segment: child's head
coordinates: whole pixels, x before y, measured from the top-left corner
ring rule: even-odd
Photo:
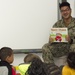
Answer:
[[[19,70],[21,74],[24,75],[26,73],[26,75],[28,75],[27,72],[29,72],[29,71],[27,71],[31,64],[33,66],[37,65],[37,64],[41,63],[39,61],[41,61],[42,62],[42,60],[40,59],[40,57],[37,55],[36,54],[30,53],[25,56],[24,61],[25,64],[21,64],[19,65]],[[36,61],[33,60],[36,59]],[[37,62],[36,65],[35,62]],[[32,70],[30,69],[30,71]],[[38,59],[38,62],[37,62]],[[33,62],[34,61],[34,63]],[[33,65],[34,64],[34,65]],[[39,66],[38,66],[39,67]]]
[[[43,64],[43,63],[40,59],[36,58],[34,58],[31,63],[26,73],[24,74],[29,75],[46,75],[44,71]]]
[[[12,63],[14,59],[13,56],[13,50],[11,48],[7,47],[2,47],[0,50],[0,57],[1,61],[7,61],[10,65]]]
[[[31,61],[36,58],[37,58],[41,60],[39,56],[35,54],[30,53],[27,55],[26,56],[24,59],[24,62],[27,63],[33,62]]]
[[[75,52],[70,52],[68,55],[67,60],[67,64],[68,62],[69,67],[75,69]]]

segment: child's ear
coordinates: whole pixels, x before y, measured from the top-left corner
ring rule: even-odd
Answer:
[[[6,61],[9,62],[9,56],[7,56]]]

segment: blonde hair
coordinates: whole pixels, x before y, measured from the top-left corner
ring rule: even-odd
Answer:
[[[38,55],[31,53],[29,53],[29,54],[25,56],[24,61],[25,63],[29,63],[33,61],[32,60],[36,58],[41,60],[41,59]]]

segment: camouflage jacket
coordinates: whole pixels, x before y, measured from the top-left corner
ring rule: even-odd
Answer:
[[[64,19],[60,20],[53,25],[53,27],[56,27],[54,28],[58,27],[63,28],[61,27],[66,27],[68,28],[68,33],[71,39],[73,39],[73,43],[75,43],[75,18],[72,18],[72,19],[69,25],[67,26],[65,24],[63,21],[63,20]]]
[[[62,70],[63,69],[57,66],[53,63],[45,63],[43,64],[44,70],[45,73],[46,71],[46,75],[62,75],[62,71],[61,73]]]
[[[64,43],[52,44],[49,43],[45,44],[42,48],[42,56],[44,60],[45,63],[50,63],[54,62],[53,57],[60,57],[65,55],[72,50],[70,50],[70,45],[72,45],[68,43]],[[73,44],[75,44],[75,18],[72,18],[72,20],[68,26],[67,25],[68,31],[68,33],[71,38],[72,40],[73,38]],[[66,27],[63,21],[64,20],[60,20],[54,24],[53,27],[56,27],[54,28],[59,27],[61,28],[62,27]]]

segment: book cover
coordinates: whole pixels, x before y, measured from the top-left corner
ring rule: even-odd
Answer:
[[[66,28],[51,28],[50,32],[50,36],[53,40],[53,42],[69,42],[66,40],[66,36],[68,35],[68,29]]]

